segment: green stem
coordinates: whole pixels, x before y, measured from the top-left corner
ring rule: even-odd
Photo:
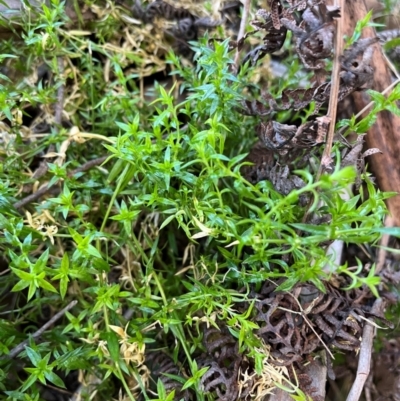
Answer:
[[[159,280],[158,276],[154,270],[153,269],[153,273],[152,273],[155,280],[161,296],[163,300],[164,306],[166,306],[168,305],[166,297],[163,289]]]
[[[282,208],[282,207],[293,199],[297,198],[302,194],[306,192],[310,192],[316,188],[320,185],[320,181],[315,183],[307,186],[296,191],[292,192],[287,196],[279,201],[266,215],[265,217],[268,218],[272,215],[278,210]]]
[[[120,367],[117,362],[116,366],[118,371],[119,377],[119,378],[121,381],[125,390],[131,401],[136,401],[136,400],[127,384]],[[143,393],[146,394],[146,393],[147,392]]]
[[[100,228],[100,232],[102,232],[103,231],[107,221],[112,209],[114,203],[118,195],[123,182],[129,168],[129,164],[127,164],[124,169],[121,175],[116,188],[114,191],[108,207],[101,226]]]

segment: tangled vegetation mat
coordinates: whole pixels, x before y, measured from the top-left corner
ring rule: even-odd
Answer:
[[[251,1],[124,1],[7,1],[1,5],[0,102],[0,399],[25,401],[82,400],[227,400],[398,400],[399,377],[398,358],[398,256],[400,175],[397,163],[400,129],[400,78],[397,73],[399,32],[395,24],[399,6],[388,1],[375,4],[375,13],[368,11],[364,1],[285,0]],[[378,339],[371,365],[373,337]]]

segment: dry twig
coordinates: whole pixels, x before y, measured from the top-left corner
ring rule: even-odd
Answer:
[[[336,119],[340,85],[340,76],[341,66],[340,59],[343,49],[343,26],[342,17],[336,19],[336,26],[335,49],[333,63],[329,104],[327,116],[330,120],[329,128],[327,137],[326,144],[317,176],[316,181],[318,181],[323,171],[330,165],[332,160],[331,157],[332,146],[334,135]],[[336,0],[335,5],[339,6],[342,13],[344,9],[344,0]]]
[[[346,401],[358,401],[362,392],[365,383],[367,379],[370,372],[371,359],[371,355],[373,342],[374,331],[374,327],[371,323],[366,323],[363,330],[363,334],[360,348],[359,359],[356,378],[348,395]],[[384,306],[382,299],[377,299],[374,304],[371,312],[374,314],[380,314]]]
[[[385,265],[387,252],[386,248],[388,245],[390,237],[390,235],[384,233],[380,241],[380,246],[377,257],[377,261],[375,273],[377,275],[381,272]],[[385,220],[385,227],[393,227],[394,225],[393,217],[387,216]]]
[[[237,39],[238,44],[243,37],[244,37],[245,33],[246,26],[249,13],[250,5],[250,0],[242,0],[243,6],[242,17],[239,31]],[[238,71],[239,67],[239,63],[240,51],[238,46],[235,56],[234,63],[235,70]]]
[[[35,201],[40,198],[44,195],[51,190],[52,186],[47,185],[39,189],[39,190],[32,194],[19,201],[14,203],[14,208],[19,209]],[[91,160],[85,163],[81,166],[75,169],[68,173],[68,177],[71,177],[77,173],[86,171],[90,169],[103,163],[109,156],[103,156],[98,158]]]
[[[12,349],[9,354],[4,356],[0,358],[0,360],[5,359],[11,359],[15,357],[22,351],[23,351],[27,344],[29,343],[30,339],[34,339],[38,338],[51,326],[58,320],[68,311],[76,305],[78,301],[75,300],[70,302],[67,306],[57,313],[46,323],[38,330],[30,336],[30,338],[24,341]]]
[[[329,167],[332,161],[331,154],[336,121],[337,107],[339,97],[340,81],[340,69],[341,71],[340,57],[343,51],[343,30],[342,17],[336,19],[335,53],[334,53],[332,73],[330,94],[328,110],[329,125],[324,152],[322,156],[321,160],[315,181],[318,181],[321,177],[322,173]],[[303,223],[307,221],[310,214],[310,209],[314,199],[310,199],[307,210],[303,218]],[[338,2],[343,13],[344,7],[344,0],[335,0],[335,6]]]
[[[355,119],[359,118],[373,106],[374,106],[375,102],[376,101],[371,101],[361,110],[355,115]],[[393,82],[393,83],[388,86],[381,92],[379,92],[383,95],[384,95],[388,94],[396,85],[400,83],[400,77]],[[347,131],[348,127],[349,126],[344,126],[338,130],[336,134],[337,135],[342,135]]]
[[[302,306],[296,297],[294,297],[292,293],[288,292],[288,293],[296,302],[299,307],[300,311],[300,312],[293,311],[291,310],[286,310],[292,313],[296,313],[300,314],[303,318],[304,320],[316,336],[325,349],[332,359],[335,359],[332,353],[327,346],[321,337],[316,331],[308,318],[307,319],[306,313],[302,307]],[[281,308],[279,309],[285,309],[283,308],[279,307]]]

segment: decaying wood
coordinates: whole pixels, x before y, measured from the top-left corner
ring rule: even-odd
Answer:
[[[393,114],[388,111],[384,111],[379,114],[376,122],[366,136],[366,140],[367,148],[377,148],[381,150],[382,154],[375,154],[369,158],[369,164],[377,180],[377,184],[382,191],[391,191],[400,192],[400,170],[398,162],[398,156],[400,153],[400,117]],[[374,72],[371,89],[381,92],[392,83],[392,74],[383,54],[380,44],[374,44],[374,53],[371,62]],[[358,20],[364,18],[368,11],[364,0],[346,0],[343,14],[343,26],[344,34],[351,36]],[[400,196],[396,196],[388,200],[388,207],[396,226],[400,226]],[[355,113],[363,108],[369,103],[370,99],[366,93],[360,92],[352,93],[353,100],[356,107]],[[363,37],[375,37],[375,32],[373,28],[365,28],[363,31]]]

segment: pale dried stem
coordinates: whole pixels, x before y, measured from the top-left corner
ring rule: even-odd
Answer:
[[[369,102],[364,108],[355,115],[355,118],[358,118],[362,116],[368,109],[372,107],[375,103],[374,101]],[[399,82],[400,84],[400,78],[399,78],[381,92],[382,95],[384,95],[391,91]]]
[[[380,241],[380,246],[377,257],[377,263],[375,273],[377,275],[381,272],[385,265],[387,252],[386,248],[388,245],[390,237],[390,235],[384,233]],[[385,227],[393,227],[394,225],[394,221],[392,217],[388,216],[387,216],[385,220]]]
[[[318,181],[326,168],[331,162],[331,155],[333,140],[334,139],[338,100],[340,85],[340,72],[341,68],[340,57],[343,51],[343,25],[342,16],[336,20],[335,52],[334,50],[333,67],[331,77],[331,85],[330,96],[327,117],[330,121],[328,133],[327,132],[326,144],[315,180]],[[307,222],[310,212],[310,208],[312,204],[312,200],[311,198],[306,212],[303,217],[302,221],[303,223]],[[335,5],[340,7],[341,12],[343,13],[344,7],[344,0],[336,0]]]
[[[367,379],[370,372],[371,361],[371,357],[374,333],[374,328],[372,324],[366,323],[364,327],[360,349],[358,365],[357,371],[356,378],[348,395],[346,401],[358,401],[362,392],[365,383]],[[378,315],[380,314],[384,306],[382,299],[377,299],[374,304],[371,311],[373,314]]]
[[[330,97],[327,116],[330,120],[329,128],[326,141],[326,144],[317,176],[318,181],[323,172],[331,163],[331,157],[332,147],[335,129],[340,82],[340,72],[341,68],[340,57],[343,51],[343,23],[342,16],[336,20],[335,52],[334,50],[333,66],[331,78],[331,84]],[[340,7],[342,14],[344,10],[344,0],[336,0],[335,5]]]
[[[372,101],[369,103],[361,110],[355,115],[355,119],[362,117],[362,115],[370,109],[375,103],[375,101]],[[388,86],[381,92],[379,92],[383,95],[384,95],[388,94],[396,85],[400,83],[400,77],[393,82],[393,83]],[[339,135],[343,135],[346,131],[348,127],[349,126],[344,126],[338,130],[337,133]]]
[[[330,356],[333,360],[335,359],[332,353],[329,349],[328,347],[317,332],[316,332],[311,323],[307,317],[305,312],[297,298],[292,295],[294,294],[289,293],[287,294],[291,295],[298,305],[300,309],[300,312],[290,311],[292,310],[286,310],[293,313],[295,313],[300,314],[303,318],[304,320],[319,340]],[[284,310],[286,309],[284,308],[279,308]]]
[[[251,1],[249,0],[242,0],[243,6],[242,16],[241,21],[240,27],[237,39],[237,43],[238,42],[244,37],[245,33],[246,26],[249,13],[250,5]],[[240,54],[240,50],[238,48],[235,55],[234,64],[235,70],[238,71],[239,69]]]
[[[383,54],[385,60],[391,70],[396,77],[398,81],[399,79],[400,81],[400,76],[396,68],[389,58],[387,56],[384,52]]]

